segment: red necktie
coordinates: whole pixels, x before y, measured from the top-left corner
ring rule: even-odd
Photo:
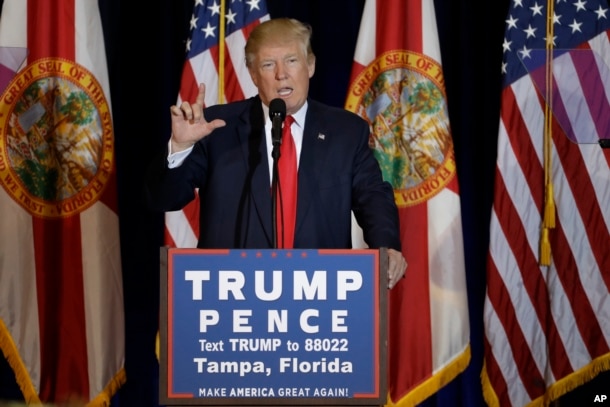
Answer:
[[[291,131],[291,126],[294,121],[293,116],[287,116],[284,123],[282,131],[282,140],[280,148],[280,157],[278,162],[279,182],[279,192],[277,195],[277,226],[278,248],[293,248],[294,233],[296,218],[297,188],[297,168],[296,149]]]

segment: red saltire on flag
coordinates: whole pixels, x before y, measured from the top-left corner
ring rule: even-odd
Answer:
[[[512,3],[506,21],[503,64],[504,86],[502,91],[493,205],[490,226],[490,243],[487,264],[487,289],[484,306],[485,360],[482,376],[485,399],[490,406],[546,405],[610,367],[610,150],[600,148],[599,140],[610,138],[610,34],[609,9],[606,1],[564,2],[526,1]],[[551,28],[546,21],[554,21]]]
[[[204,0],[195,2],[193,13],[190,22],[190,37],[187,44],[187,53],[182,75],[177,105],[184,101],[194,102],[197,93],[199,83],[204,83],[206,87],[205,102],[206,106],[240,100],[257,94],[257,90],[252,82],[245,64],[245,53],[244,48],[248,37],[253,28],[261,22],[269,19],[265,0],[241,1],[237,2],[224,0]],[[199,200],[197,194],[195,199],[180,211],[165,212],[165,242],[168,246],[181,248],[196,247],[199,233]],[[221,21],[225,21],[224,28],[221,27]],[[221,36],[225,41],[220,41]]]
[[[27,48],[27,59],[8,84],[0,99],[0,207],[2,217],[0,236],[0,345],[28,404],[53,403],[80,403],[92,406],[108,406],[112,396],[124,382],[124,320],[115,169],[114,139],[106,58],[97,0],[4,0],[0,21],[0,47]]]
[[[369,121],[372,130],[371,141],[386,180],[393,185],[400,216],[402,250],[408,264],[406,278],[390,291],[388,405],[411,406],[419,403],[440,389],[466,368],[470,360],[469,329],[460,202],[452,139],[447,109],[434,6],[433,0],[406,1],[402,0],[366,0],[358,38],[346,108],[357,113]]]

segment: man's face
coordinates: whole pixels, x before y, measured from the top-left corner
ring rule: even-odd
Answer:
[[[269,106],[270,101],[278,97],[285,101],[288,115],[293,114],[305,103],[308,94],[309,80],[313,75],[315,68],[315,60],[312,56],[310,63],[299,43],[294,41],[286,44],[265,46],[261,47],[249,69],[253,81],[264,104]]]

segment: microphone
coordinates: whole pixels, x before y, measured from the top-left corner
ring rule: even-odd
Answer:
[[[276,216],[279,185],[278,161],[280,157],[280,149],[282,130],[282,124],[286,115],[286,105],[284,100],[280,98],[272,99],[269,105],[269,113],[272,124],[272,151],[271,155],[273,159],[272,180],[272,214],[273,244],[273,248],[278,248],[277,224],[277,220]]]
[[[271,100],[269,106],[269,112],[270,118],[272,122],[272,146],[279,146],[281,143],[282,128],[282,124],[285,118],[286,114],[286,105],[283,99],[278,98]]]

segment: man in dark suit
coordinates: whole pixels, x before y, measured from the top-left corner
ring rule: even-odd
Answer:
[[[342,109],[324,105],[308,98],[309,80],[315,71],[315,58],[310,45],[311,28],[295,19],[271,19],[256,27],[249,36],[246,46],[246,64],[252,79],[258,90],[258,95],[243,101],[204,108],[205,86],[201,83],[196,101],[171,107],[172,134],[167,153],[153,164],[147,181],[149,200],[154,208],[161,211],[179,210],[193,199],[195,187],[200,189],[200,232],[198,248],[273,248],[275,243],[272,190],[274,166],[272,132],[272,122],[268,115],[271,100],[280,99],[285,103],[287,114],[296,120],[290,127],[296,146],[298,171],[296,217],[292,242],[286,247],[303,248],[351,248],[351,212],[363,230],[363,238],[370,248],[387,247],[389,256],[388,287],[392,288],[405,273],[406,262],[401,252],[398,215],[391,186],[383,180],[379,166],[368,144],[370,130],[367,122],[355,114]]]

